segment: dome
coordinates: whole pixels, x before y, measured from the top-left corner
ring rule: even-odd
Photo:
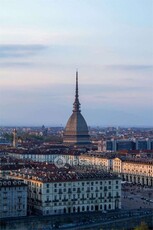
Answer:
[[[80,133],[78,134],[82,135],[80,134],[84,135],[86,134],[87,135],[88,133],[88,129],[87,124],[84,118],[81,113],[73,112],[68,121],[65,129],[65,132],[70,135],[75,133],[76,134]]]
[[[63,140],[65,144],[74,145],[89,145],[90,143],[89,135],[88,131],[88,127],[86,122],[84,118],[81,113],[80,109],[80,105],[78,97],[78,75],[76,72],[76,91],[75,100],[73,104],[73,112],[68,121],[65,128],[64,134],[64,138]]]
[[[89,137],[87,124],[84,118],[80,112],[73,112],[68,121],[65,128],[64,135],[64,143],[78,144],[82,144],[87,145],[85,144],[90,144],[90,142]]]

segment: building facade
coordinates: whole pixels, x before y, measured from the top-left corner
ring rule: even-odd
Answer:
[[[23,160],[27,161],[42,162],[50,163],[54,163],[58,161],[60,159],[64,160],[63,161],[63,162],[68,163],[72,162],[73,161],[77,161],[75,160],[79,158],[78,157],[77,155],[68,153],[69,154],[63,153],[65,154],[53,153],[38,153],[40,154],[34,153],[23,153],[25,154],[18,152],[13,152],[15,153],[10,153],[8,154],[12,157],[16,157],[14,158]]]
[[[135,139],[131,140],[127,139],[116,139],[101,141],[99,141],[98,146],[98,150],[103,152],[108,151],[113,152],[125,150],[129,151],[130,150],[142,150],[140,151],[147,150],[153,150],[153,140],[151,139],[145,138],[147,139]]]
[[[106,173],[106,172],[94,169],[90,169],[87,167],[85,171],[83,167],[75,167],[70,170],[62,169],[64,168],[54,170],[50,170],[47,174],[47,171],[42,173],[34,171],[30,174],[23,171],[19,173],[12,173],[11,177],[16,178],[22,178],[28,186],[28,201],[30,213],[31,212],[37,213],[43,215],[51,215],[69,213],[74,213],[92,211],[99,211],[121,209],[121,179],[115,175]]]
[[[19,217],[28,215],[27,214],[27,186],[23,181],[23,180],[2,179],[0,179],[0,218]]]
[[[78,161],[80,165],[84,165],[99,166],[99,167],[105,169],[103,170],[110,171],[112,168],[112,163],[113,163],[112,159],[107,157],[101,156],[96,151],[95,153],[93,152],[94,153],[82,154],[78,157]]]
[[[121,176],[123,180],[137,184],[139,184],[153,187],[153,162],[152,160],[138,159],[124,159],[116,158],[114,159],[113,160],[113,171],[121,175]]]

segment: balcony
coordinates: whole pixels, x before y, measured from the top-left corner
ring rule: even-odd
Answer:
[[[100,196],[99,199],[104,199],[104,197]]]
[[[77,199],[75,198],[70,201],[77,201]]]
[[[83,201],[87,199],[86,198],[82,198],[79,200]]]
[[[49,200],[45,201],[45,203],[50,203],[51,201],[52,200]]]
[[[56,199],[54,200],[52,201],[54,202],[58,202],[60,201]]]
[[[122,196],[117,195],[115,196],[113,197],[115,198],[120,198]]]
[[[89,200],[96,200],[94,199],[96,198],[93,197],[89,198]]]

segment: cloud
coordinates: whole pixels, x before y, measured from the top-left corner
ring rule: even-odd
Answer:
[[[27,67],[29,68],[35,66],[36,64],[32,62],[12,62],[8,61],[10,62],[1,62],[0,64],[0,68],[8,68],[17,67],[21,68],[24,67],[22,68]]]
[[[99,98],[104,97],[106,98],[111,95],[117,94],[121,94],[121,93],[125,94],[130,92],[131,93],[147,93],[152,92],[152,86],[142,87],[144,86],[128,86],[126,85],[122,86],[118,85],[114,86],[112,83],[112,85],[100,84],[83,84],[79,85],[79,93],[80,97],[94,97]],[[21,91],[24,95],[25,92],[41,95],[50,95],[63,98],[63,95],[69,96],[73,98],[73,97],[75,93],[75,85],[73,84],[66,84],[68,83],[63,84],[59,83],[60,84],[54,83],[48,83],[50,84],[39,85],[35,84],[35,86],[11,86],[13,85],[7,86],[0,86],[0,91],[5,93],[8,89],[8,92],[14,92],[16,93]],[[24,91],[23,92],[22,87],[24,87]]]
[[[91,95],[90,91],[91,92],[94,92],[95,94],[98,93],[102,94],[105,93],[113,93],[124,92],[122,93],[127,92],[133,92],[152,91],[152,86],[151,88],[148,84],[148,86],[138,85],[130,85],[132,86],[128,85],[124,84],[125,85],[121,85],[119,81],[118,85],[114,85],[113,83],[111,84],[85,84],[80,86],[81,91],[83,91],[86,95],[88,91],[90,94]]]
[[[29,45],[17,45],[9,44],[7,45],[0,45],[0,59],[15,58],[22,58],[31,56],[36,55],[40,52],[47,48],[48,47],[40,44],[34,45],[33,44]]]
[[[150,97],[150,93],[152,93],[152,89],[150,88],[136,87],[130,87],[126,86],[122,87],[118,86],[114,88],[113,89],[113,84],[112,86],[96,85],[98,84],[92,85],[88,84],[86,85],[80,85],[79,90],[80,102],[90,103],[91,102],[98,104],[102,101],[115,101],[115,100],[124,102],[125,101],[129,103],[130,103],[131,100],[135,101],[139,101],[136,103],[143,103],[142,100],[147,97],[149,98]],[[4,95],[5,100],[10,100],[10,95],[14,96],[16,99],[23,98],[29,101],[36,100],[43,100],[43,98],[46,102],[49,97],[51,101],[52,99],[52,103],[57,99],[61,105],[61,103],[65,104],[64,100],[69,100],[71,104],[72,101],[73,103],[75,91],[75,86],[71,84],[48,84],[50,85],[46,85],[25,86],[16,87],[10,86],[0,86],[1,95]],[[151,103],[150,102],[148,99],[148,103]],[[146,101],[145,104],[147,104],[147,103]],[[92,95],[91,93],[92,90]]]
[[[148,70],[146,71],[151,70],[153,70],[153,65],[106,65],[105,68],[111,70],[115,71],[115,70],[119,71],[117,70],[126,71],[139,71]]]

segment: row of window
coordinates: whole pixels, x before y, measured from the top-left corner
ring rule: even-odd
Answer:
[[[62,195],[57,196],[57,195],[54,196],[54,200],[61,199],[69,199],[67,198],[72,199],[78,198],[76,199],[81,198],[86,198],[84,199],[89,198],[95,198],[93,197],[98,198],[99,196],[102,197],[106,197],[106,196],[110,197],[119,196],[119,192],[117,192],[114,194],[113,195],[110,191],[109,193],[103,193],[97,194],[99,193],[93,194],[95,193],[85,194],[81,194],[83,195],[77,194],[73,194],[73,198],[71,195],[67,195],[66,197],[66,195],[62,196]],[[47,200],[45,201],[49,200],[49,196],[47,196]]]
[[[75,188],[75,187],[71,189],[70,188],[66,189],[68,188],[60,189],[54,189],[54,192],[60,192],[58,193],[69,192],[67,193],[74,191],[80,191],[81,192],[85,190],[87,192],[90,190],[96,190],[94,191],[99,190],[105,189],[103,190],[108,189],[112,189],[112,187],[111,186],[105,187],[107,186],[103,187],[92,187],[80,188],[82,189],[78,188]],[[51,191],[48,189],[46,189],[46,193],[49,193]],[[116,186],[116,190],[118,187],[119,186]]]
[[[112,181],[91,181],[89,182],[78,182],[77,185],[83,185],[81,186],[88,185],[93,185],[98,184],[102,185],[103,183],[107,184],[105,183],[109,182],[107,183],[111,185],[112,183]],[[67,187],[65,186],[67,186],[67,183],[56,183],[58,184],[54,183],[54,187],[61,186]],[[71,186],[73,185],[74,186],[77,184],[75,183],[69,182],[68,185]],[[49,188],[50,184],[48,184],[50,183],[46,184],[46,187]],[[117,184],[120,182],[117,180],[116,183]]]
[[[73,207],[71,209],[70,207],[56,210],[46,210],[45,209],[44,214],[48,214],[47,215],[54,213],[52,212],[57,213],[72,213],[77,212],[92,211],[108,210],[110,210],[114,207],[110,204],[105,204],[103,205],[93,205]],[[115,209],[119,208],[119,203],[118,200],[115,204]]]
[[[24,186],[22,187],[23,186],[19,187],[20,186],[16,187],[2,187],[1,186],[0,191],[10,191],[14,190],[18,192],[18,190],[22,190],[20,191],[25,190],[28,188]]]
[[[75,186],[79,185],[77,186],[83,185],[81,186],[89,185],[93,186],[94,185],[103,185],[103,183],[106,184],[108,183],[110,186],[112,183],[112,181],[89,181],[91,182],[87,181],[89,182],[78,182],[72,183],[74,182],[62,183],[54,183],[54,185],[55,188],[63,186],[65,187],[69,186],[72,187],[70,186]],[[40,188],[42,187],[42,184],[37,183],[29,181],[28,180],[28,184],[34,187],[36,187],[36,186]],[[48,188],[53,185],[52,183],[46,183],[46,188]],[[118,184],[119,182],[118,180],[114,183]]]

